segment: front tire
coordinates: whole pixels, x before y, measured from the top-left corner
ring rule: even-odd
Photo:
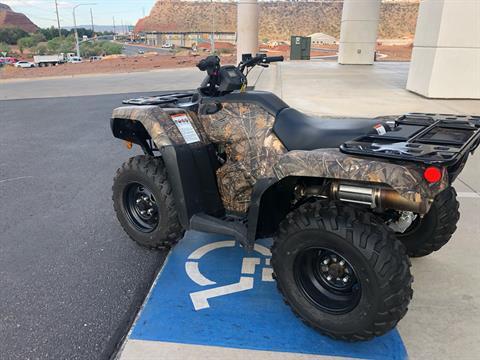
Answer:
[[[179,222],[171,187],[168,181],[165,167],[162,159],[158,157],[146,156],[142,155],[131,158],[118,169],[114,180],[112,197],[115,211],[118,219],[125,232],[137,243],[148,248],[161,248],[170,247],[180,240],[184,232]]]
[[[457,194],[453,187],[450,187],[437,195],[428,213],[422,218],[417,218],[410,227],[402,234],[398,232],[397,237],[405,246],[410,257],[423,257],[439,250],[448,243],[457,228],[456,224],[459,220],[460,216],[459,209],[459,203],[456,198]]]
[[[325,204],[319,201],[303,205],[289,214],[281,224],[272,249],[272,264],[278,287],[286,302],[305,323],[322,333],[336,339],[352,341],[367,340],[384,334],[393,328],[405,314],[413,292],[411,288],[412,279],[409,260],[401,243],[395,239],[394,233],[369,212],[334,202]]]

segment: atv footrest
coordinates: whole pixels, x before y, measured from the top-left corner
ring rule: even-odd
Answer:
[[[235,218],[229,218],[221,219],[202,213],[193,215],[190,220],[190,229],[210,233],[220,234],[233,236],[235,240],[241,243],[243,247],[248,247],[247,236],[247,228],[243,220]]]

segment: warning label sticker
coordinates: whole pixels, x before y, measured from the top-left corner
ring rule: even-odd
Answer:
[[[198,142],[201,141],[193,126],[189,118],[186,114],[175,114],[170,116],[173,122],[174,122],[181,134],[187,144]]]
[[[378,124],[374,126],[374,128],[380,136],[381,135],[385,135],[387,131],[386,131],[385,127],[381,124]]]

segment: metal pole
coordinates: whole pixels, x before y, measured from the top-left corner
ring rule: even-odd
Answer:
[[[75,37],[76,43],[76,47],[77,57],[80,57],[80,50],[79,39],[78,34],[76,21],[75,10],[79,5],[73,7],[73,11],[74,27]]]
[[[57,0],[55,0],[56,13],[58,28],[59,35],[60,39],[62,37],[60,21],[58,8],[58,4]]]
[[[115,18],[113,15],[113,40],[116,40],[116,29]]]
[[[212,26],[211,43],[211,53],[214,54],[215,52],[215,41],[214,37],[215,31],[215,9],[213,0],[211,0],[212,6]]]
[[[91,7],[90,9],[91,21],[92,37],[95,37],[94,20],[93,17],[93,11]]]
[[[77,27],[75,12],[76,8],[80,6],[87,5],[97,5],[94,3],[86,3],[82,4],[79,4],[73,7],[73,11],[74,29],[76,42],[76,46],[77,56],[80,57],[80,47],[78,34]]]

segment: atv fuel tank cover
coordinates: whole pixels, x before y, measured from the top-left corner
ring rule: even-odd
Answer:
[[[269,92],[261,91],[257,91],[253,90],[255,91],[239,92],[236,91],[226,95],[217,97],[202,97],[201,103],[205,104],[210,103],[250,103],[258,105],[275,117],[280,111],[289,107],[286,103],[274,94]]]

